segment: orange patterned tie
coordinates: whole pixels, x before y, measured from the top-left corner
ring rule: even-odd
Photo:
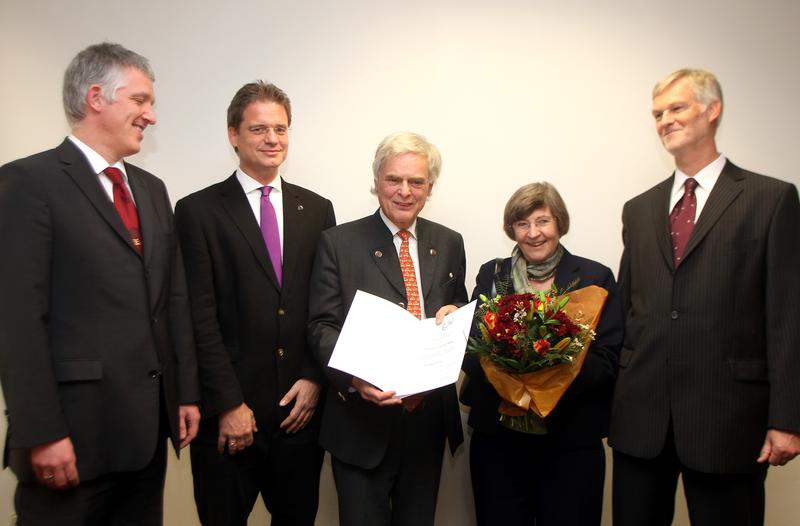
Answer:
[[[407,296],[407,310],[420,320],[421,314],[419,295],[414,267],[409,250],[409,239],[410,233],[406,230],[399,230],[398,235],[402,240],[399,255],[400,264]]]

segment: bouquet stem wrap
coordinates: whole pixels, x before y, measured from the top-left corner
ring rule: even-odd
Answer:
[[[584,350],[576,356],[574,362],[557,365],[529,373],[512,373],[495,364],[485,356],[480,356],[480,362],[488,380],[502,398],[499,410],[502,416],[523,417],[531,411],[544,419],[554,408],[581,369],[591,342],[591,334],[588,330],[584,342]],[[608,293],[603,287],[592,285],[568,293],[569,301],[564,308],[567,315],[577,322],[588,325],[592,331],[596,330]]]

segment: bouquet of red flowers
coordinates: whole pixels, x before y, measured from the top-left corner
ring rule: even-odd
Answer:
[[[554,285],[550,290],[535,293],[500,295],[491,298],[481,295],[482,304],[476,314],[480,338],[470,338],[468,352],[478,353],[488,380],[503,399],[500,407],[501,419],[510,428],[530,432],[530,412],[542,418],[548,415],[579,372],[594,334],[607,294],[601,287],[592,285],[566,294],[559,292]]]

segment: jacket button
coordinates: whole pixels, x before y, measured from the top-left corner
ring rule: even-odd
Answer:
[[[401,308],[405,309],[406,307],[405,303],[401,302],[398,302],[398,304]]]
[[[278,308],[277,313],[278,316],[281,316],[285,315],[285,310],[282,308]]]
[[[156,379],[160,377],[161,376],[161,372],[158,370],[151,370],[148,374],[152,379]]]
[[[679,314],[677,310],[673,310],[672,312],[671,310],[670,316],[672,320],[676,320],[679,318]]]
[[[278,348],[277,350],[277,354],[280,358],[284,357],[285,353],[285,352],[284,348]]]

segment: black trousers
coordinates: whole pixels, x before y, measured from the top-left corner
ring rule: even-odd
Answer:
[[[672,524],[678,475],[681,474],[691,526],[763,526],[765,501],[764,484],[767,471],[767,465],[753,473],[735,474],[711,474],[693,470],[681,464],[676,452],[671,426],[664,450],[654,459],[641,459],[614,450],[613,481],[613,517],[615,526],[639,526],[644,524],[655,526],[668,526]]]
[[[425,400],[411,413],[405,412],[396,422],[384,457],[379,465],[371,470],[342,462],[332,456],[332,466],[338,497],[340,526],[433,526],[446,437],[440,401],[438,397],[431,400]]]
[[[470,470],[478,526],[597,526],[601,523],[605,462],[605,454],[601,440],[586,447],[566,449],[548,435],[530,435],[499,427],[494,434],[486,434],[475,430],[472,435],[470,449]]]
[[[282,432],[271,433],[262,431],[254,434],[254,444],[235,455],[217,453],[216,444],[192,443],[190,447],[195,501],[201,523],[205,526],[245,526],[260,492],[271,517],[273,526],[313,526],[318,506],[320,473],[324,452],[316,443],[297,443]]]
[[[36,482],[18,484],[15,495],[15,503],[18,526],[159,526],[163,524],[163,498],[166,467],[166,438],[160,437],[152,460],[140,471],[111,473],[89,481],[82,481],[78,487],[64,491],[53,490]]]

